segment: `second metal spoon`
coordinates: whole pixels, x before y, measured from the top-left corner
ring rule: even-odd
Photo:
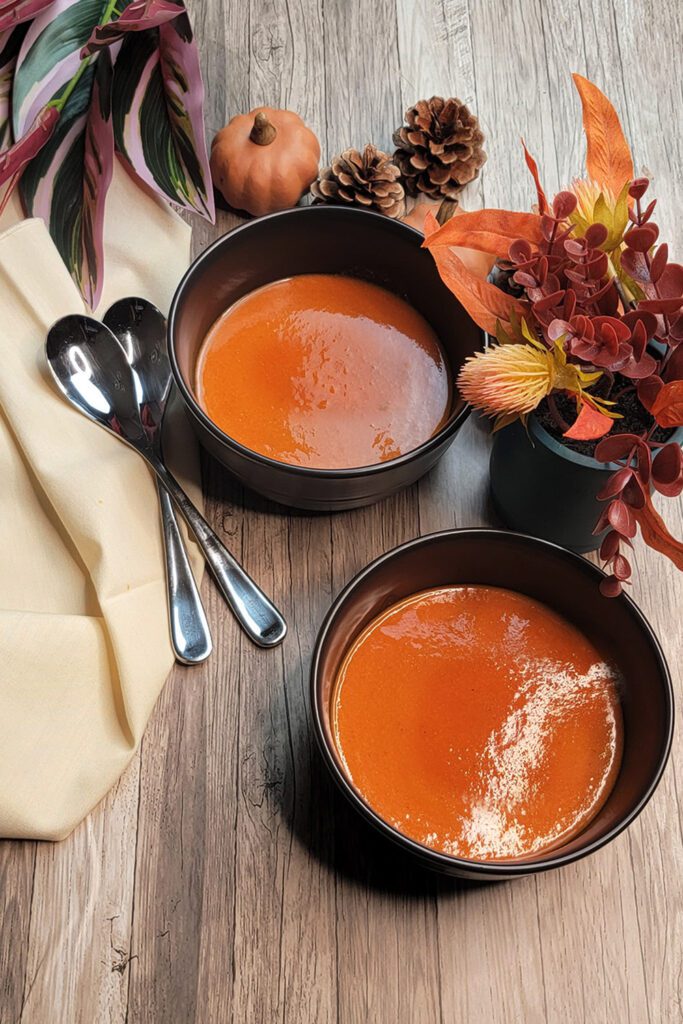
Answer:
[[[46,346],[48,364],[58,386],[70,402],[88,417],[126,442],[146,460],[164,484],[196,536],[220,590],[243,628],[254,642],[263,647],[275,646],[284,639],[287,627],[283,617],[251,578],[227,550],[184,492],[154,449],[142,424],[133,373],[119,342],[103,323],[83,315],[70,315],[59,320],[49,331]]]
[[[141,418],[146,431],[157,452],[161,453],[161,432],[164,413],[171,387],[171,370],[165,344],[166,321],[159,309],[148,301],[140,298],[125,298],[112,305],[103,318],[104,323],[118,339],[135,374]],[[212,641],[206,615],[180,532],[173,503],[164,485],[156,479],[159,500],[166,565],[167,594],[171,640],[176,658],[184,664],[196,664],[205,660],[212,652]]]

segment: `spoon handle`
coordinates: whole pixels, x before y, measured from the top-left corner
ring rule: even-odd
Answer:
[[[260,647],[272,647],[282,642],[287,630],[285,619],[225,547],[161,460],[151,453],[146,453],[147,458],[194,533],[221,592],[247,635]]]
[[[205,612],[189,562],[171,498],[161,481],[157,477],[157,484],[167,569],[166,575],[170,633],[176,659],[185,664],[197,664],[207,659],[212,650],[212,640]]]

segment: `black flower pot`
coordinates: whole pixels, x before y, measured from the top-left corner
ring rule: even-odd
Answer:
[[[531,416],[528,421],[528,434],[521,422],[516,422],[498,432],[495,438],[490,463],[491,493],[496,510],[507,526],[513,530],[530,534],[582,553],[593,551],[599,547],[601,537],[593,536],[593,531],[603,506],[596,496],[612,472],[619,468],[614,464],[606,464],[572,450],[554,438]],[[682,440],[683,431],[679,430],[673,437]]]

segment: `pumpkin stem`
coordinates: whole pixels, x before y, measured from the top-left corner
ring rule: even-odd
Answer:
[[[249,137],[252,142],[263,146],[271,144],[274,140],[277,134],[277,130],[268,119],[267,115],[262,112],[258,112],[255,116],[254,124]]]
[[[445,224],[453,215],[459,204],[457,200],[452,200],[444,197],[437,211],[436,218],[439,225]]]

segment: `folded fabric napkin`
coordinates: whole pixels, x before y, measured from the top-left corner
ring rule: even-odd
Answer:
[[[0,237],[0,620],[0,833],[1,837],[63,839],[114,784],[132,757],[173,660],[168,628],[163,554],[157,498],[151,474],[138,455],[70,407],[50,379],[43,352],[47,330],[60,315],[84,311],[82,301],[41,220],[16,221]],[[116,299],[136,293],[148,298],[166,312],[174,288],[189,260],[190,228],[168,208],[138,188],[119,167],[108,198],[105,225],[105,285],[101,311]],[[172,467],[187,485],[197,469],[196,449],[183,413],[178,411],[165,436],[165,449]],[[196,546],[189,546],[196,573],[203,565]]]

